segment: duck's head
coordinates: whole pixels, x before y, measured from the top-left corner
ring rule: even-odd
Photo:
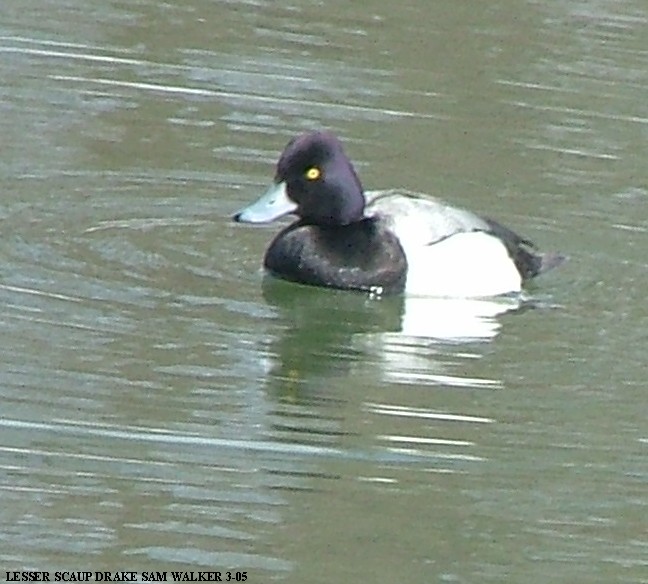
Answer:
[[[362,220],[365,201],[361,184],[350,161],[347,157],[339,140],[329,132],[317,131],[300,135],[289,142],[278,161],[274,182],[262,197],[233,216],[236,222],[253,223],[269,222],[288,214],[296,214],[305,223],[326,226],[345,225]]]

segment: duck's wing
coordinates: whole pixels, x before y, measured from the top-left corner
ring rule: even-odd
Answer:
[[[488,220],[469,211],[451,206],[441,200],[411,192],[395,190],[370,191],[365,194],[366,200],[365,214],[370,217],[379,216],[397,236],[404,246],[415,245],[430,245],[458,233],[476,231],[491,231],[491,226]]]
[[[407,191],[387,190],[366,192],[366,208],[365,213],[369,216],[379,216],[396,235],[405,250],[432,245],[456,234],[474,232],[484,232],[502,241],[524,281],[559,265],[566,259],[563,255],[555,253],[543,254],[537,251],[534,244],[496,221],[450,205],[438,199]]]

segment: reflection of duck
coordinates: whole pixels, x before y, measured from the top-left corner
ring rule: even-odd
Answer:
[[[309,346],[315,355],[344,352],[350,345],[349,341],[355,335],[382,333],[386,331],[397,332],[401,330],[401,322],[403,310],[403,298],[399,296],[384,298],[370,298],[364,295],[346,294],[340,291],[301,286],[294,286],[267,276],[263,281],[263,296],[268,304],[280,310],[290,324],[290,332],[300,336],[294,349],[301,353]],[[317,368],[317,364],[312,360],[311,365]]]
[[[405,292],[411,295],[465,297],[481,297],[520,292],[524,282],[561,263],[564,258],[558,254],[539,254],[533,244],[497,222],[451,206],[434,199],[396,191],[365,193],[352,165],[335,136],[325,132],[311,132],[293,139],[287,146],[279,160],[274,184],[262,198],[235,215],[235,221],[253,223],[270,221],[292,212],[300,218],[279,233],[266,251],[264,265],[270,272],[284,279],[319,286],[380,292]]]
[[[330,385],[338,385],[334,381],[346,375],[356,361],[364,362],[365,349],[353,347],[355,337],[399,330],[402,310],[402,297],[397,296],[386,298],[374,299],[358,294],[349,294],[336,290],[290,285],[282,280],[266,277],[263,281],[263,296],[268,304],[278,310],[287,326],[274,340],[270,353],[273,357],[272,378],[279,381],[274,389],[285,398],[294,399],[298,396],[302,399],[315,393],[325,395],[331,400]]]
[[[454,384],[464,383],[465,379],[444,364],[448,352],[455,354],[454,344],[489,340],[495,337],[500,327],[497,316],[520,308],[520,300],[508,298],[486,299],[459,299],[398,296],[377,298],[309,287],[288,285],[280,280],[268,277],[263,280],[263,294],[267,303],[281,311],[289,326],[276,341],[273,351],[277,359],[274,370],[274,377],[281,379],[280,390],[283,394],[307,392],[303,385],[313,380],[325,383],[358,367],[368,367],[385,379],[403,381],[414,380],[435,383],[457,380]]]
[[[373,356],[380,369],[384,380],[403,383],[416,383],[479,388],[500,386],[496,380],[465,376],[465,362],[458,368],[457,361],[462,362],[469,354],[471,359],[482,354],[480,350],[468,350],[465,344],[493,340],[501,328],[498,316],[516,311],[533,304],[525,304],[519,298],[503,297],[481,299],[469,298],[442,298],[406,296],[404,300],[400,328],[397,332],[386,331],[382,333],[358,335],[354,337],[353,347]],[[460,344],[463,348],[454,348]]]

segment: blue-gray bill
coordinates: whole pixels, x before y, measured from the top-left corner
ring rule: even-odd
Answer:
[[[259,199],[250,205],[242,209],[234,215],[233,219],[238,222],[247,223],[264,223],[273,221],[285,215],[295,212],[297,208],[297,204],[288,197],[286,191],[286,186],[284,182],[273,183]]]

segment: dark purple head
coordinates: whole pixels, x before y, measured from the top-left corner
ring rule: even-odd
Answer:
[[[347,157],[339,140],[331,132],[315,131],[298,136],[288,143],[281,156],[277,165],[274,183],[262,198],[236,215],[235,220],[245,222],[255,222],[270,221],[288,213],[293,213],[299,216],[304,222],[317,225],[346,225],[363,219],[365,200],[361,184],[350,161]]]
[[[305,221],[316,224],[329,225],[344,225],[362,220],[365,201],[361,184],[350,161],[347,157],[339,140],[331,133],[319,131],[304,134],[292,140],[284,150],[277,165],[275,183],[285,182],[287,197],[297,204],[297,214]]]

